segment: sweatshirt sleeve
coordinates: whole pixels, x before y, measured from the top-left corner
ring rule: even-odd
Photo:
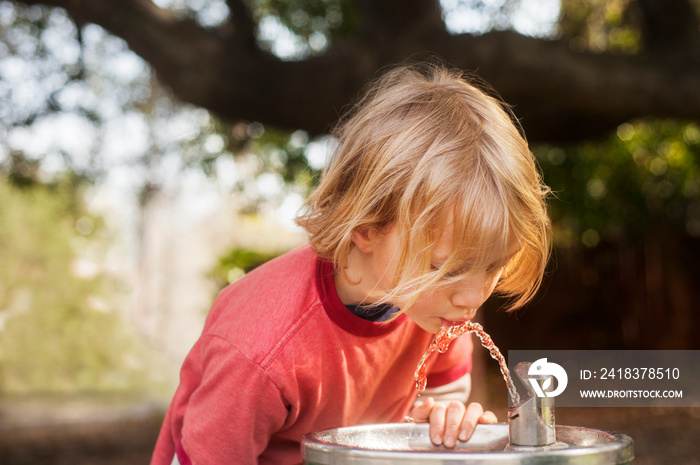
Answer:
[[[467,403],[471,390],[471,374],[468,373],[456,380],[447,384],[430,388],[426,388],[421,397],[416,399],[414,406],[415,407],[419,406],[426,398],[431,397],[437,402],[447,404],[453,400],[458,401],[463,403]]]
[[[287,411],[283,397],[279,389],[258,364],[252,362],[222,337],[208,336],[201,346],[201,384],[191,395],[183,421],[181,441],[178,448],[178,455],[184,453],[187,457],[181,457],[195,465],[220,465],[236,463],[256,464],[274,432],[280,430],[286,419]]]

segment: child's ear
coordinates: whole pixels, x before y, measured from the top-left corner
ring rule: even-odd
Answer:
[[[376,232],[373,228],[366,228],[356,229],[352,234],[351,239],[356,246],[361,252],[366,253],[371,252]]]

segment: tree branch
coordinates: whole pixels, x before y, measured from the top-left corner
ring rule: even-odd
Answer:
[[[226,3],[231,14],[230,22],[234,27],[234,34],[241,43],[246,47],[252,50],[256,48],[256,28],[257,28],[250,11],[243,0],[227,0]]]
[[[66,8],[73,17],[96,23],[124,39],[132,49],[152,65],[159,79],[181,99],[206,108],[229,120],[253,120],[281,128],[303,129],[316,134],[324,132],[336,121],[341,111],[379,69],[391,63],[437,55],[452,65],[467,70],[474,70],[497,89],[507,102],[513,104],[530,140],[572,140],[599,134],[633,117],[652,116],[700,119],[700,60],[679,48],[674,50],[678,60],[662,62],[649,58],[573,52],[562,42],[527,37],[511,32],[495,32],[479,36],[447,34],[443,25],[414,27],[410,33],[395,33],[390,39],[368,44],[369,38],[362,35],[335,42],[325,54],[297,62],[284,62],[259,49],[252,49],[237,35],[224,40],[214,31],[201,28],[191,21],[179,20],[147,0],[37,0],[24,3],[45,3]],[[388,12],[396,0],[365,1],[359,3],[365,15],[383,8]],[[415,7],[409,15],[418,15],[420,0],[405,2]],[[384,12],[376,21],[389,21]],[[230,1],[230,5],[241,7],[241,3]]]
[[[392,36],[412,34],[422,34],[427,30],[439,30],[444,29],[439,0],[356,0],[356,4],[361,20],[361,34],[371,37],[391,35]]]
[[[465,69],[474,69],[500,92],[506,101],[515,105],[515,113],[520,117],[530,139],[573,140],[599,134],[635,117],[648,116],[700,119],[700,88],[698,84],[700,76],[700,60],[686,60],[683,67],[639,57],[592,53],[574,53],[562,42],[530,38],[511,32],[494,32],[478,37],[462,35],[445,39],[451,44],[435,45],[433,49],[454,51],[448,58],[455,66]]]
[[[697,54],[700,40],[700,33],[698,20],[693,7],[688,0],[636,0],[636,5],[642,13],[642,35],[646,48],[650,53],[659,54],[681,47],[692,48],[692,53]]]

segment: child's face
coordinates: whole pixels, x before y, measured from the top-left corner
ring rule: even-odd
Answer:
[[[472,319],[478,309],[492,293],[502,273],[503,266],[493,266],[490,270],[474,271],[463,275],[449,285],[441,285],[433,291],[424,292],[405,312],[417,325],[428,332],[435,333],[443,326],[457,325]],[[371,270],[377,287],[387,292],[390,288],[399,254],[398,247],[398,236],[396,228],[393,227],[375,237],[371,257]],[[452,229],[449,225],[443,232],[432,253],[431,266],[438,269],[447,259],[452,251]],[[402,301],[392,302],[402,308]]]

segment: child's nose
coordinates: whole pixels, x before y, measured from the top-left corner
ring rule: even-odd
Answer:
[[[473,285],[469,287],[463,286],[453,292],[451,296],[451,304],[456,307],[461,308],[477,309],[483,304],[488,296],[484,290],[484,286],[477,286]]]

